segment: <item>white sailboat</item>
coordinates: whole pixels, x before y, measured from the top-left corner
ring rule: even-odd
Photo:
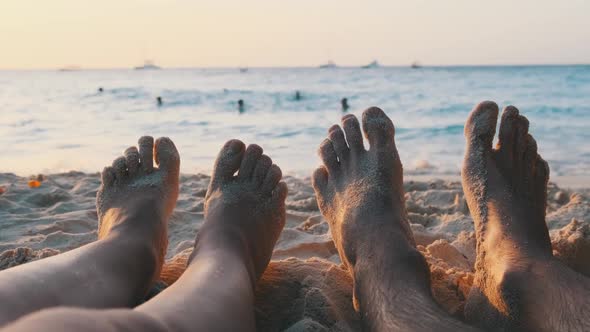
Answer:
[[[146,60],[142,66],[138,66],[133,69],[138,70],[158,70],[162,68],[154,64],[154,62],[150,60]]]
[[[331,61],[329,61],[325,64],[320,65],[319,68],[323,69],[336,68],[337,66],[334,62],[330,60]]]
[[[370,63],[361,67],[362,68],[364,69],[377,68],[380,66],[378,62],[376,61],[378,60],[375,60]]]

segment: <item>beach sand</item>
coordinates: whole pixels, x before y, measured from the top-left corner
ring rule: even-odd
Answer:
[[[287,223],[274,251],[273,260],[258,285],[256,301],[257,326],[260,331],[290,331],[359,330],[359,321],[352,307],[352,280],[341,264],[326,222],[319,213],[309,179],[286,176],[285,180],[289,186]],[[40,188],[29,188],[29,179],[6,173],[0,173],[0,270],[70,250],[97,239],[97,217],[94,199],[100,182],[99,174],[70,173],[43,176]],[[450,314],[461,318],[464,301],[472,282],[475,253],[475,241],[472,221],[464,198],[460,182],[447,180],[406,181],[405,186],[409,218],[419,249],[426,257],[431,269],[432,287],[435,298]],[[590,186],[568,190],[549,183],[547,222],[550,231],[555,255],[576,270],[590,277]],[[181,175],[180,195],[176,209],[169,223],[169,244],[166,267],[162,275],[163,285],[172,283],[182,269],[192,249],[195,236],[203,220],[203,206],[209,175]]]

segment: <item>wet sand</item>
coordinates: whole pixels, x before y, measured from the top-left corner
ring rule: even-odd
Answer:
[[[284,178],[289,186],[287,223],[274,251],[273,260],[258,286],[256,304],[256,314],[259,331],[291,330],[358,330],[358,322],[351,303],[351,279],[342,267],[327,224],[319,212],[309,178],[288,177]],[[6,268],[63,252],[97,240],[97,221],[95,198],[100,181],[99,174],[70,173],[47,175],[39,188],[29,188],[27,178],[0,172],[0,212],[0,269]],[[461,318],[464,301],[473,279],[472,269],[475,257],[475,241],[472,222],[458,179],[449,178],[437,180],[423,175],[407,179],[405,186],[409,219],[420,250],[426,257],[430,265],[435,299],[451,314]],[[563,189],[554,184],[549,184],[547,221],[555,254],[573,268],[590,276],[590,183],[577,182],[573,190]],[[203,206],[209,175],[181,175],[180,195],[176,209],[169,223],[169,242],[167,268],[161,277],[165,283],[172,283],[190,253],[196,233],[203,220]]]

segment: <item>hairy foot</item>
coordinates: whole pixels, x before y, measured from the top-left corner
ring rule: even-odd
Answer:
[[[504,108],[499,131],[499,139],[496,147],[492,148],[499,108],[494,102],[485,101],[476,106],[470,115],[465,127],[467,146],[462,172],[463,187],[470,210],[475,222],[477,245],[476,274],[473,287],[466,305],[465,313],[468,320],[488,328],[523,328],[542,330],[548,327],[539,321],[561,324],[557,319],[552,322],[550,318],[552,310],[545,310],[542,304],[553,303],[552,307],[556,307],[560,297],[559,292],[565,293],[566,276],[572,272],[553,259],[549,235],[545,220],[547,186],[549,171],[547,163],[538,155],[536,142],[528,132],[529,123],[514,106]],[[561,283],[548,281],[561,274]],[[535,280],[546,279],[547,285],[538,285]],[[577,302],[572,298],[571,303]]]
[[[208,251],[225,251],[236,255],[245,263],[253,285],[258,280],[266,268],[271,258],[274,246],[285,223],[285,201],[287,193],[287,185],[281,181],[282,175],[280,168],[272,162],[271,158],[263,154],[262,148],[254,144],[245,149],[244,143],[238,140],[230,140],[222,148],[216,161],[211,181],[206,195],[205,212],[205,221],[199,231],[193,256]]]
[[[342,129],[336,125],[329,128],[329,137],[320,144],[319,154],[324,164],[314,172],[312,179],[320,210],[329,223],[333,239],[343,261],[347,266],[354,280],[353,299],[356,311],[360,311],[365,327],[370,330],[446,330],[456,330],[461,324],[453,320],[436,305],[431,295],[429,273],[425,260],[417,250],[407,219],[404,199],[402,166],[394,141],[394,125],[381,109],[374,107],[363,112],[363,130],[370,146],[369,151],[365,150],[358,120],[353,114],[342,117]],[[412,317],[414,310],[418,310],[421,318]]]
[[[179,189],[179,171],[180,159],[179,154],[173,142],[168,138],[160,138],[154,143],[153,137],[141,137],[138,142],[139,150],[135,147],[130,147],[126,149],[123,156],[114,160],[111,167],[105,167],[102,173],[102,183],[97,195],[97,210],[99,221],[99,240],[112,236],[123,235],[129,243],[135,240],[139,243],[152,246],[157,268],[154,272],[153,279],[157,277],[162,266],[167,248],[167,222],[175,206]],[[154,167],[154,158],[158,167]]]
[[[364,249],[362,243],[383,238],[386,232],[393,231],[402,236],[409,245],[414,246],[414,239],[406,219],[403,185],[403,169],[395,145],[393,124],[383,111],[375,107],[365,111],[363,115],[363,128],[371,149],[365,150],[358,120],[354,115],[347,115],[342,118],[342,128],[336,124],[329,129],[329,137],[320,144],[319,153],[324,165],[315,170],[312,179],[320,210],[328,221],[335,242],[344,263],[351,267],[355,265],[358,251]]]

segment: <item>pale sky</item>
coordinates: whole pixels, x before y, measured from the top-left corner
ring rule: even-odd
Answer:
[[[144,59],[152,59],[164,67],[285,66],[315,66],[331,59],[342,65],[361,65],[376,59],[384,65],[407,65],[416,60],[428,65],[590,63],[590,0],[362,0],[34,0],[0,0],[0,69],[56,68],[73,65],[89,68],[131,67],[142,63]]]

